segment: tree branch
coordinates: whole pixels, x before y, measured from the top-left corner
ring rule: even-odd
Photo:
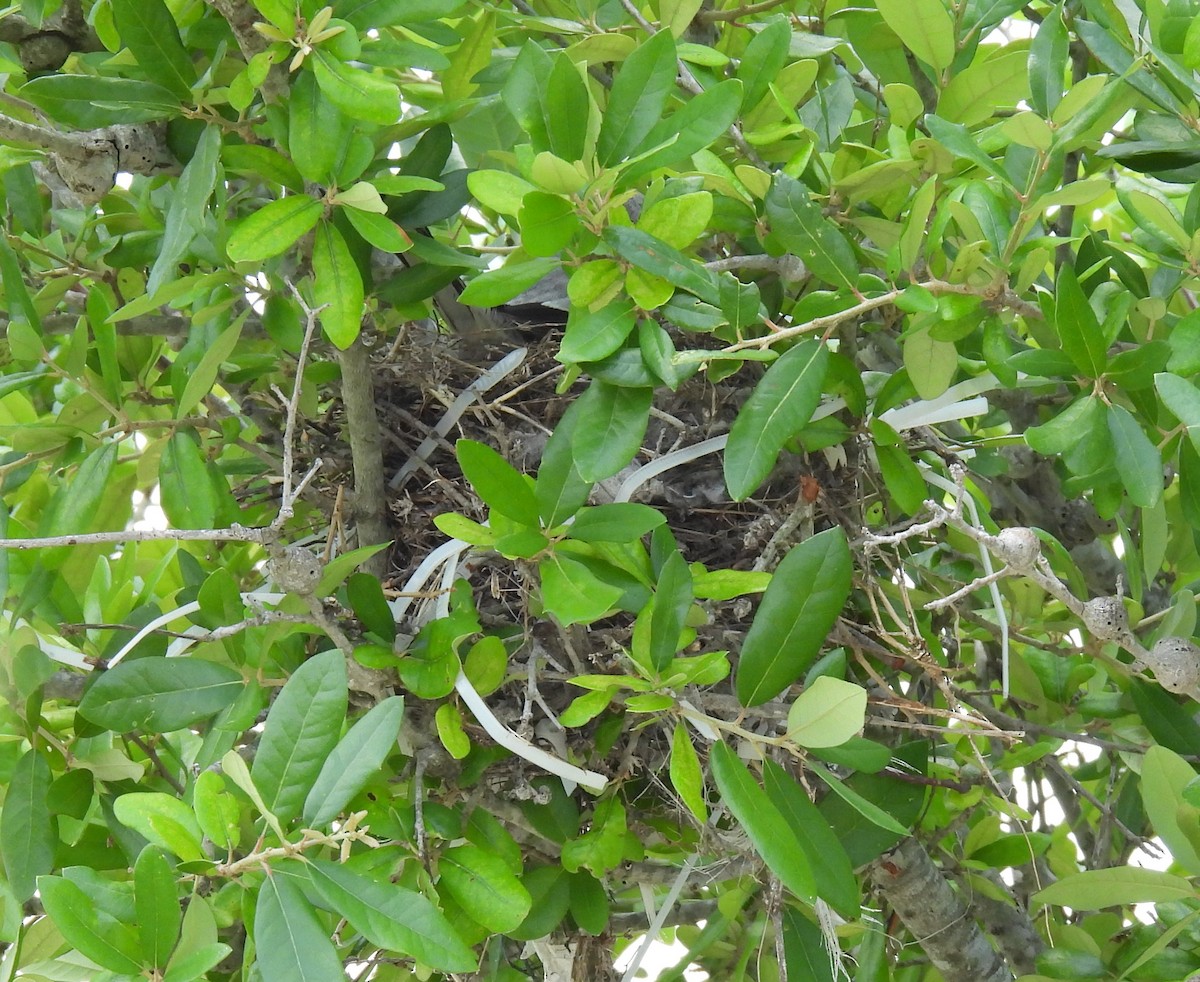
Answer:
[[[911,836],[874,863],[871,874],[872,879],[915,939],[947,982],[1013,982],[1014,977],[1001,956],[990,944],[920,842]]]

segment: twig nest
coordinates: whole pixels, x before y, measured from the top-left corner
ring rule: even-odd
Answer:
[[[284,591],[305,596],[313,594],[322,576],[323,566],[319,558],[304,548],[296,546],[288,546],[272,559],[270,565],[270,573],[276,584]]]
[[[1200,649],[1188,639],[1177,637],[1165,637],[1158,640],[1145,658],[1146,665],[1152,669],[1159,684],[1168,691],[1187,694],[1200,686]]]
[[[1029,527],[1013,527],[1003,529],[992,539],[991,550],[996,557],[1013,569],[1020,572],[1026,572],[1033,569],[1040,555],[1040,544],[1036,534]]]
[[[1091,634],[1101,641],[1117,641],[1129,632],[1128,614],[1121,599],[1115,596],[1094,598],[1084,605],[1083,614],[1084,623]]]

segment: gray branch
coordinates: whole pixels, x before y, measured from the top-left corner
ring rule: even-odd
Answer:
[[[1014,976],[1001,955],[991,946],[963,903],[947,882],[921,843],[910,837],[875,862],[872,869],[872,880],[885,896],[903,923],[947,982],[1013,982]]]

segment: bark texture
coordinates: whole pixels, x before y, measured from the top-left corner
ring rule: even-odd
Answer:
[[[947,982],[1013,982],[1014,976],[999,952],[994,949],[922,845],[915,838],[908,838],[876,862],[871,875],[874,882]]]

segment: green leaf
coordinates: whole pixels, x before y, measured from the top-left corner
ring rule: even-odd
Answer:
[[[674,551],[662,565],[652,603],[650,626],[649,649],[651,664],[660,672],[666,669],[679,649],[681,635],[685,625],[685,620],[693,602],[692,577],[686,562],[680,552]]]
[[[345,974],[341,961],[325,929],[299,887],[281,865],[270,869],[260,888],[255,910],[253,928],[257,965],[263,979],[286,979],[295,982],[344,982]]]
[[[813,873],[804,851],[786,820],[735,753],[724,742],[716,742],[709,753],[713,776],[724,802],[769,868],[796,897],[811,904],[816,898]]]
[[[291,247],[304,235],[316,226],[323,212],[323,203],[305,195],[291,195],[269,203],[240,222],[232,232],[226,246],[227,254],[231,262],[258,262],[281,254]]]
[[[340,61],[321,47],[314,51],[311,63],[318,83],[322,91],[334,105],[349,117],[386,126],[396,123],[401,117],[399,91],[394,84],[378,76]]]
[[[740,411],[731,429],[724,455],[724,475],[731,497],[738,501],[747,498],[769,475],[785,442],[795,436],[811,418],[819,402],[828,362],[828,351],[821,341],[814,339],[802,343],[789,350],[770,367]]]
[[[585,564],[557,553],[542,559],[538,566],[543,607],[565,626],[577,623],[590,623],[609,613],[624,593],[621,588],[599,580]]]
[[[810,769],[819,776],[831,790],[871,823],[886,831],[901,835],[907,835],[909,830],[888,813],[855,791],[822,766],[810,761]]]
[[[163,0],[111,0],[113,20],[122,41],[132,52],[142,70],[148,76],[163,84],[183,100],[191,102],[191,87],[197,78],[189,53],[183,46],[175,21]]]
[[[113,804],[113,811],[119,822],[137,832],[152,843],[169,851],[184,861],[203,861],[207,859],[201,844],[202,832],[192,809],[176,797],[162,792],[133,792],[119,796]]]
[[[535,258],[524,262],[510,262],[498,268],[489,270],[477,276],[470,281],[458,298],[461,303],[472,306],[491,307],[505,303],[531,287],[561,264],[556,258]]]
[[[115,467],[119,448],[116,443],[106,443],[87,456],[79,467],[73,479],[64,487],[60,487],[43,514],[39,526],[39,534],[47,536],[70,535],[88,531],[92,528],[105,496],[109,492],[108,483]]]
[[[338,164],[350,132],[349,122],[329,98],[324,96],[312,72],[302,71],[295,76],[288,99],[288,154],[305,180],[325,184],[333,183]]]
[[[953,380],[958,368],[958,355],[954,343],[933,338],[930,328],[925,328],[906,335],[903,342],[903,362],[918,396],[931,401],[944,393]]]
[[[604,231],[603,238],[617,254],[637,268],[643,270],[693,294],[706,302],[716,305],[720,303],[720,290],[714,275],[697,262],[661,240],[640,230],[623,226],[609,226]]]
[[[542,521],[548,528],[563,523],[585,505],[593,483],[584,481],[575,463],[573,440],[576,430],[587,423],[581,417],[579,400],[575,400],[563,415],[545,447],[535,483],[535,492]]]
[[[765,760],[763,766],[763,784],[769,798],[787,822],[792,832],[804,851],[812,870],[817,895],[827,902],[845,918],[854,919],[860,915],[860,889],[851,863],[836,833],[811,800],[807,792],[774,761]]]
[[[372,943],[388,950],[411,956],[423,964],[443,972],[473,972],[478,961],[470,948],[465,945],[444,915],[423,895],[383,879],[362,876],[341,865],[315,858],[308,865],[311,882],[327,903]]]
[[[1062,344],[1062,348],[1083,374],[1095,379],[1103,374],[1107,361],[1107,345],[1099,322],[1079,284],[1073,268],[1068,263],[1060,269],[1056,285],[1055,308],[1055,324]]]
[[[1157,373],[1155,377],[1155,386],[1164,404],[1183,425],[1194,448],[1200,453],[1200,392],[1195,385],[1176,375],[1167,373]]]
[[[666,522],[665,516],[657,510],[648,506],[629,502],[618,502],[580,509],[569,532],[571,538],[582,542],[633,542]]]
[[[252,777],[270,811],[285,825],[300,815],[303,806],[338,740],[347,709],[347,685],[345,657],[339,650],[331,650],[310,658],[296,670],[275,699],[267,718],[261,741],[251,771]]]
[[[675,88],[676,56],[674,37],[666,30],[658,32],[642,43],[622,64],[613,81],[597,140],[597,155],[602,166],[611,166],[636,155],[647,147],[647,137],[660,120],[668,98]]]
[[[159,483],[163,510],[174,527],[185,529],[201,529],[214,527],[220,503],[208,472],[208,467],[194,433],[181,429],[175,431],[168,440],[159,463]],[[238,334],[238,330],[230,329],[226,333]],[[198,371],[189,381],[198,377]]]
[[[1086,870],[1064,877],[1034,894],[1031,901],[1042,904],[1068,906],[1076,910],[1099,910],[1106,907],[1177,900],[1191,900],[1196,893],[1187,879],[1158,870],[1129,866],[1104,869]]]
[[[835,982],[834,967],[840,963],[832,958],[825,948],[825,939],[820,928],[805,917],[799,909],[790,905],[784,905],[782,912],[783,939],[788,978],[802,980],[806,982]],[[858,957],[865,963],[869,957],[872,965],[879,962],[870,956],[871,950],[865,943],[859,950]],[[880,953],[886,936],[881,933],[878,937]]]
[[[1175,862],[1191,875],[1200,874],[1200,855],[1189,833],[1195,826],[1200,810],[1188,804],[1183,797],[1183,790],[1196,776],[1195,770],[1178,754],[1162,746],[1151,746],[1143,757],[1141,772],[1141,795],[1146,814],[1155,832],[1167,846]]]
[[[682,801],[700,823],[707,823],[708,813],[704,792],[703,776],[698,757],[685,725],[681,722],[674,726],[669,771],[672,785]]]
[[[403,716],[404,702],[401,696],[392,696],[380,702],[364,715],[337,744],[327,757],[304,803],[303,819],[306,826],[322,827],[338,816],[350,801],[378,772],[389,755],[398,748],[396,742]]]
[[[51,815],[47,799],[54,776],[44,753],[31,748],[18,760],[9,780],[0,817],[0,850],[8,883],[13,895],[22,903],[34,895],[38,877],[52,870],[58,838],[58,819]]]
[[[650,388],[632,388],[594,381],[577,401],[587,425],[576,428],[572,440],[576,468],[584,479],[591,482],[603,480],[616,474],[632,460],[640,448],[648,423],[653,394]]]
[[[816,276],[843,289],[854,291],[858,273],[858,265],[851,244],[840,228],[824,215],[820,206],[813,202],[806,187],[798,181],[779,171],[775,176],[766,199],[766,211],[772,234],[788,252],[797,255]]]
[[[100,674],[84,695],[79,705],[79,712],[93,723],[119,733],[138,731],[145,733],[172,732],[214,715],[232,704],[242,692],[245,682],[240,673],[228,667],[192,657],[173,658],[143,658],[124,662]]]
[[[744,643],[736,676],[736,693],[744,706],[754,706],[773,698],[794,682],[815,659],[849,595],[852,584],[852,561],[844,533],[839,526],[811,537],[792,549],[779,565],[766,591]]]
[[[1025,439],[1030,448],[1041,454],[1052,456],[1064,453],[1077,443],[1081,437],[1106,424],[1105,404],[1091,394],[1079,398],[1056,416],[1041,425],[1030,427],[1025,431]]]
[[[362,324],[364,296],[363,282],[357,266],[341,234],[331,222],[322,222],[318,227],[314,238],[312,258],[313,278],[313,296],[316,306],[323,307],[319,316],[324,333],[338,347],[344,350],[358,337]]]
[[[232,950],[229,945],[222,943],[212,943],[181,954],[177,952],[172,958],[167,970],[163,976],[162,982],[196,982],[228,956]],[[189,908],[196,902],[192,899],[189,903]]]
[[[352,208],[344,208],[343,213],[362,238],[375,247],[385,252],[400,253],[408,251],[413,245],[412,239],[401,227],[385,215],[375,214]]]
[[[225,790],[224,777],[214,770],[205,770],[196,778],[193,788],[193,805],[197,822],[205,836],[213,842],[216,849],[231,852],[240,842],[240,808],[234,796]]]
[[[664,167],[672,166],[707,148],[724,134],[735,120],[742,100],[742,83],[734,78],[710,86],[687,102],[683,107],[654,126],[641,145],[656,148],[623,168],[620,185],[627,188],[645,175]]]
[[[829,676],[820,676],[802,691],[789,710],[787,737],[801,746],[808,748],[822,748],[839,746],[860,733],[865,723],[867,692],[862,686]]]
[[[535,190],[526,195],[519,211],[518,220],[520,226],[522,246],[529,255],[537,257],[548,257],[556,255],[567,246],[582,227],[574,203],[559,195]]]
[[[554,57],[548,80],[548,89],[545,94],[545,118],[550,151],[563,160],[575,161],[583,159],[587,143],[591,105],[586,86],[580,74],[581,69],[563,52]]]
[[[588,869],[598,878],[602,878],[625,859],[628,828],[626,811],[619,797],[613,795],[598,802],[591,818],[590,827],[585,833],[564,844],[561,853],[562,866],[570,873],[576,873],[582,868]]]
[[[168,89],[156,83],[130,79],[86,75],[52,74],[31,80],[19,89],[19,96],[37,106],[54,120],[68,126],[89,129],[115,124],[133,124],[179,115],[181,111],[180,100]]]
[[[134,867],[135,898],[137,914],[137,924],[143,957],[146,963],[160,969],[165,968],[179,936],[182,919],[175,878],[170,866],[160,850],[155,845],[147,845],[139,855]]]
[[[113,972],[140,976],[141,968],[137,938],[132,928],[97,908],[90,897],[73,881],[57,876],[40,876],[37,881],[37,889],[46,913],[68,944],[101,967]]]
[[[787,60],[789,45],[792,35],[791,26],[784,16],[775,16],[750,40],[741,58],[737,74],[744,87],[741,109],[744,114],[752,110],[767,93],[770,85],[779,75]]]
[[[146,293],[153,296],[165,284],[177,278],[180,263],[203,223],[207,205],[215,187],[221,148],[221,130],[215,125],[205,127],[193,153],[178,181],[167,210],[162,243],[147,280]],[[180,411],[180,417],[187,411]]]
[[[587,362],[598,361],[612,354],[622,346],[636,324],[636,319],[632,302],[626,297],[621,297],[595,311],[573,305],[568,316],[566,328],[556,359],[562,362]]]
[[[456,453],[464,475],[482,500],[493,510],[523,525],[539,528],[538,504],[532,486],[525,476],[516,471],[500,454],[486,445],[473,440],[461,439],[456,442]]]
[[[954,19],[941,0],[877,0],[876,5],[884,21],[914,55],[939,73],[950,67],[956,52]]]
[[[438,859],[439,887],[445,889],[458,903],[467,915],[492,931],[502,933],[517,927],[529,912],[532,902],[529,893],[500,857],[475,844],[464,844],[446,849]]]
[[[1108,426],[1112,439],[1117,469],[1131,501],[1140,507],[1153,508],[1161,498],[1163,488],[1163,464],[1158,450],[1146,435],[1138,422],[1124,407],[1111,403],[1108,407]]]
[[[1060,3],[1047,13],[1035,33],[1029,49],[1028,74],[1031,93],[1030,104],[1042,117],[1049,118],[1062,100],[1069,52],[1069,39],[1063,17],[1063,3]]]

